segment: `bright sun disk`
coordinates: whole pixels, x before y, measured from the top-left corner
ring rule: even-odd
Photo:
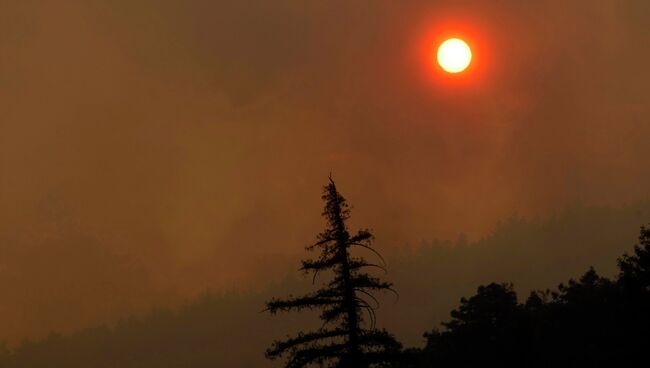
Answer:
[[[439,46],[437,54],[437,59],[440,66],[448,73],[459,73],[466,69],[470,64],[472,57],[472,53],[470,48],[466,42],[458,38],[452,38],[445,41]]]

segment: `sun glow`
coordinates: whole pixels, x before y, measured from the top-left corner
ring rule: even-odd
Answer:
[[[438,48],[437,57],[438,62],[442,69],[449,73],[458,73],[464,71],[469,65],[472,59],[472,53],[470,48],[466,42],[458,38],[450,38],[443,42]]]

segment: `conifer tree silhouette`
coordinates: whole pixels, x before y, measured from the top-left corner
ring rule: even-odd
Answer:
[[[619,280],[626,292],[637,292],[641,295],[646,294],[646,297],[650,297],[650,227],[641,227],[641,231],[639,237],[639,244],[634,246],[634,255],[624,254],[618,261],[619,271]]]
[[[359,368],[387,366],[398,356],[402,346],[387,331],[376,328],[375,308],[379,305],[372,292],[381,291],[393,291],[391,283],[383,281],[365,272],[366,268],[373,267],[385,270],[383,257],[371,247],[373,236],[368,230],[360,230],[354,235],[349,234],[346,221],[350,216],[350,207],[337,189],[330,175],[329,184],[325,186],[322,198],[325,203],[323,215],[327,223],[326,229],[318,235],[316,243],[305,248],[309,250],[320,250],[320,255],[316,260],[303,260],[301,270],[307,273],[313,273],[312,283],[324,271],[331,271],[333,275],[331,281],[318,290],[300,297],[291,297],[287,299],[274,299],[267,303],[267,310],[274,314],[280,311],[298,311],[306,309],[320,309],[323,326],[316,331],[300,333],[296,336],[282,341],[277,341],[267,350],[266,355],[270,360],[287,354],[286,368],[296,368],[314,365],[343,368]],[[354,256],[350,253],[354,247],[375,253],[382,260],[382,266],[367,262],[364,258]],[[364,328],[364,314],[369,317],[369,328]]]

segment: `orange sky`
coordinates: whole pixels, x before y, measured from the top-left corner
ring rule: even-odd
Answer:
[[[172,300],[207,287],[229,287],[267,272],[270,260],[299,252],[320,228],[320,188],[331,171],[355,209],[355,220],[374,229],[384,247],[418,243],[421,239],[454,238],[462,231],[474,238],[486,233],[496,221],[516,213],[533,216],[577,203],[614,205],[648,198],[649,117],[650,5],[646,0],[614,1],[328,1],[234,1],[72,0],[64,1],[26,0],[0,3],[0,246],[0,284],[11,302],[0,304],[9,336],[88,323]],[[466,38],[472,45],[476,63],[462,76],[454,79],[436,73],[429,58],[433,46],[449,32]],[[49,313],[59,313],[62,317],[52,323]]]

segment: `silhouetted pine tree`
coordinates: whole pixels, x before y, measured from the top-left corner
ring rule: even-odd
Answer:
[[[307,309],[320,309],[323,326],[316,331],[303,333],[283,341],[277,341],[267,350],[266,355],[269,359],[275,359],[287,353],[288,358],[285,366],[289,368],[317,365],[321,366],[358,368],[382,366],[389,366],[391,361],[395,359],[401,349],[401,345],[385,330],[376,329],[375,308],[368,302],[378,303],[373,295],[374,291],[392,291],[392,285],[368,274],[364,270],[369,267],[377,267],[386,271],[383,266],[370,263],[363,258],[351,255],[351,248],[358,248],[374,252],[383,262],[383,258],[371,246],[373,235],[367,230],[362,230],[353,235],[348,232],[346,221],[350,216],[350,210],[346,201],[337,190],[331,176],[322,196],[325,203],[323,215],[327,221],[327,228],[318,235],[316,243],[305,248],[309,250],[320,249],[320,255],[316,260],[303,260],[301,270],[308,273],[313,273],[313,282],[322,271],[333,271],[333,277],[331,281],[315,292],[299,297],[281,300],[274,299],[267,303],[267,310],[274,314],[279,311],[297,311]],[[364,314],[369,316],[370,328],[364,328]]]

